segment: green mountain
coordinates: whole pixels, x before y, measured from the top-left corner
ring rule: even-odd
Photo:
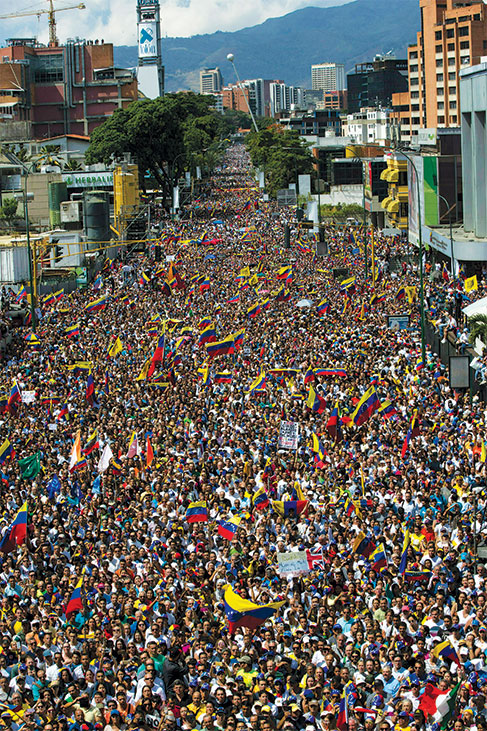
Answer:
[[[285,83],[311,87],[310,64],[332,61],[345,63],[346,71],[352,71],[355,63],[371,61],[375,54],[392,51],[399,58],[404,58],[408,44],[414,43],[420,26],[419,0],[357,0],[344,5],[323,8],[307,7],[277,18],[270,19],[261,24],[232,32],[218,32],[186,38],[165,38],[162,43],[166,77],[166,91],[188,89],[199,90],[199,69],[220,66],[226,83],[235,81],[233,70],[226,57],[229,52],[234,53],[240,78],[282,79]],[[115,63],[127,67],[137,66],[137,48],[129,46],[115,47]]]

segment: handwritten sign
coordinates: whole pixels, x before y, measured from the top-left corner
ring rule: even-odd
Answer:
[[[282,577],[288,577],[290,578],[309,573],[310,569],[308,563],[306,551],[297,551],[295,552],[277,553],[278,569],[278,574]]]
[[[296,450],[298,446],[299,434],[299,426],[296,422],[281,421],[279,434],[278,447],[282,449]]]

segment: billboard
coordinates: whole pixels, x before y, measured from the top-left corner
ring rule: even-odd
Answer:
[[[145,21],[138,24],[138,57],[140,58],[157,57],[157,23],[153,21]]]

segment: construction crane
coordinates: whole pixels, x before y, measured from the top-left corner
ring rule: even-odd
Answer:
[[[56,36],[56,24],[55,13],[66,10],[77,9],[85,9],[86,7],[84,3],[64,7],[54,8],[53,4],[53,0],[47,0],[49,4],[49,8],[29,11],[23,11],[4,15],[0,15],[0,19],[14,18],[28,16],[36,16],[38,17],[42,14],[48,14],[49,34],[49,46],[58,46],[58,40]]]

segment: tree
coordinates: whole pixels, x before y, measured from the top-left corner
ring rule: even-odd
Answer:
[[[276,124],[272,124],[256,132],[252,131],[247,137],[246,143],[253,165],[264,170],[266,181],[266,187],[271,196],[275,196],[278,189],[287,188],[290,183],[295,182],[300,174],[310,174],[313,170],[313,158],[305,141],[295,131],[287,130]]]
[[[487,344],[487,315],[481,314],[477,314],[468,318],[468,326],[470,331],[469,338],[470,343],[475,344],[477,337],[485,344]]]
[[[82,166],[80,162],[78,160],[74,159],[70,159],[68,160],[67,160],[64,166],[63,170],[68,171],[78,171],[82,170]]]
[[[188,93],[178,93],[151,100],[147,99],[134,102],[126,109],[116,110],[112,116],[94,130],[85,158],[87,164],[102,162],[107,165],[122,159],[125,152],[129,153],[138,164],[140,182],[144,186],[144,176],[148,172],[169,200],[173,183],[190,164],[192,153],[199,153],[219,137],[222,126],[217,112],[212,108],[213,100],[211,96]]]
[[[36,167],[38,170],[43,166],[55,166],[63,169],[64,161],[61,155],[61,149],[60,145],[46,145],[41,148],[39,155],[35,156]]]
[[[2,205],[0,209],[0,217],[5,220],[9,229],[10,229],[15,219],[18,218],[17,211],[18,204],[16,198],[5,198]]]

